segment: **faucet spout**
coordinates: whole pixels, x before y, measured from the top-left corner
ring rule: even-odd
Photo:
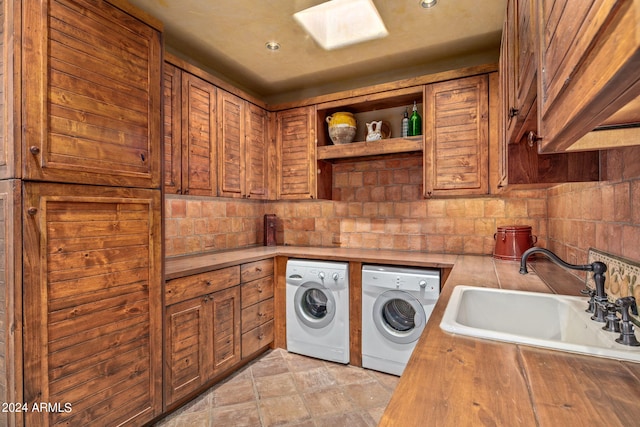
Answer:
[[[521,259],[520,270],[519,269],[520,274],[527,274],[528,272],[526,262],[530,255],[537,253],[541,253],[545,255],[556,264],[564,268],[569,269],[583,271],[592,271],[595,273],[603,274],[606,270],[606,264],[599,262],[595,262],[591,264],[580,265],[570,264],[562,260],[554,253],[544,248],[537,247],[533,247],[524,252]]]
[[[604,323],[605,322],[607,297],[604,286],[605,280],[605,272],[608,270],[606,264],[596,261],[590,264],[578,265],[570,264],[564,261],[552,252],[546,249],[537,247],[534,247],[527,250],[523,253],[519,270],[520,274],[528,274],[526,263],[529,256],[535,253],[541,253],[547,256],[554,263],[564,268],[569,269],[583,271],[592,271],[595,284],[595,293],[593,300],[595,307],[595,313],[592,317],[593,320]]]

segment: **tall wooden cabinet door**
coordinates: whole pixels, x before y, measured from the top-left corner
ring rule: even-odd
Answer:
[[[180,194],[182,191],[182,174],[181,161],[182,155],[181,112],[181,83],[182,73],[180,69],[170,64],[165,62],[163,76],[163,98],[164,110],[163,114],[164,138],[164,189],[167,194]]]
[[[228,197],[243,197],[245,193],[245,184],[244,180],[245,174],[245,124],[244,119],[245,101],[238,97],[222,90],[218,90],[218,103],[217,107],[218,115],[218,180],[219,188],[218,195]]]
[[[268,195],[268,181],[269,171],[268,158],[267,154],[269,145],[269,139],[268,128],[269,124],[267,111],[251,103],[247,103],[248,107],[246,111],[246,148],[245,152],[246,188],[245,193],[248,198],[257,199],[267,199]]]
[[[159,31],[106,1],[72,0],[43,0],[23,3],[23,53],[22,57],[23,119],[23,178],[30,180],[158,188],[161,184],[161,68],[162,54],[161,35]]]
[[[293,109],[278,112],[276,117],[277,125],[277,141],[278,163],[277,169],[278,189],[278,199],[305,199],[314,198],[316,194],[316,184],[315,121],[315,107],[300,107]]]
[[[126,422],[135,425],[144,424],[162,412],[162,318],[161,191],[155,190],[23,182],[23,202],[24,362],[24,402],[58,402],[70,404],[70,411],[32,412],[25,413],[25,424],[30,426],[71,425],[112,426]]]
[[[212,333],[212,327],[208,313],[209,297],[205,296],[196,298],[172,305],[166,309],[165,320],[165,344],[166,348],[165,375],[165,407],[169,406],[196,390],[206,382],[211,374],[211,367],[207,365],[207,355],[212,347],[210,340]]]
[[[227,369],[233,366],[239,362],[241,357],[241,323],[240,286],[234,286],[234,287],[221,291],[215,293],[211,295],[212,299],[209,303],[209,308],[211,311],[211,320],[213,328],[213,348],[210,353],[213,370],[214,375]]]
[[[182,139],[183,143],[182,162],[182,172],[183,194],[215,196],[217,192],[216,161],[216,88],[209,83],[191,74],[184,72],[182,76]]]
[[[488,190],[488,79],[486,75],[481,75],[438,83],[425,86],[425,168],[425,196],[448,195],[486,194]]]

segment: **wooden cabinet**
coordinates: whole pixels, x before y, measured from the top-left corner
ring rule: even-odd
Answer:
[[[307,199],[316,197],[316,163],[315,140],[316,131],[315,120],[315,106],[296,108],[277,112],[276,117],[277,173],[277,199]]]
[[[182,115],[181,111],[182,105],[182,87],[181,83],[182,77],[182,71],[177,67],[165,61],[163,72],[163,104],[164,108],[163,112],[164,140],[164,191],[168,194],[181,194],[183,189],[182,178]]]
[[[273,342],[274,338],[274,268],[273,259],[269,259],[246,264],[242,266],[242,286],[241,290],[242,312],[242,359],[250,357]]]
[[[509,0],[507,4],[506,16],[504,24],[500,60],[500,93],[501,101],[500,114],[499,175],[499,187],[517,184],[549,184],[563,182],[586,181],[597,181],[600,177],[600,154],[596,151],[574,153],[540,154],[535,139],[539,133],[538,112],[538,93],[537,78],[540,73],[538,65],[538,38],[536,33],[538,17],[536,8],[538,3],[531,0]]]
[[[231,368],[239,362],[241,357],[240,308],[240,266],[236,266],[167,281],[165,288],[165,302],[167,306],[165,312],[165,409],[198,390],[209,382],[217,375]]]
[[[164,188],[167,193],[213,196],[217,195],[216,153],[217,149],[217,120],[216,116],[217,94],[216,87],[208,82],[165,61],[163,86],[164,120]]]
[[[613,0],[593,0],[577,2],[568,2],[553,0],[538,1],[538,47],[539,51],[538,78],[538,112],[540,147],[541,152],[556,152],[585,147],[575,143],[593,129],[604,124],[606,128],[640,124],[640,82],[637,77],[640,58],[640,0],[617,1]],[[613,141],[611,145],[638,144],[637,132],[624,142],[625,132],[621,132],[618,141]],[[601,136],[602,145],[612,142]],[[586,149],[599,147],[597,141],[594,146],[587,144]]]
[[[196,76],[182,72],[182,100],[181,117],[182,153],[182,194],[213,196],[217,195],[217,175],[215,170],[217,145],[216,140],[216,87]]]
[[[52,0],[45,2],[28,2],[23,5],[22,62],[21,75],[22,89],[23,127],[21,179],[30,180],[154,188],[161,186],[161,126],[159,113],[161,106],[161,66],[162,48],[159,31],[107,2]]]
[[[273,260],[267,259],[174,279],[167,281],[165,288],[165,382],[165,408],[170,408],[232,372],[234,367],[243,359],[255,357],[258,352],[273,342],[273,283],[274,277]]]
[[[504,120],[505,137],[508,143],[519,143],[528,132],[537,130],[536,85],[536,51],[537,53],[535,31],[536,27],[535,0],[508,0],[506,8],[506,17],[503,29],[501,58],[500,59],[500,72],[503,77],[502,82],[503,86],[502,91],[503,98],[500,113]]]
[[[219,195],[227,197],[242,197],[260,199],[267,199],[267,188],[268,168],[267,159],[268,137],[268,125],[267,114],[265,110],[226,91],[218,90],[218,145],[218,173]]]
[[[3,1],[0,30],[2,38],[0,126],[0,196],[4,231],[0,251],[3,255],[0,313],[0,393],[2,402],[23,402],[29,405],[29,412],[0,415],[0,425],[144,425],[159,415],[162,409],[162,313],[161,136],[162,24],[122,1],[50,0],[25,2]],[[71,405],[72,411],[32,411],[36,403]]]
[[[424,188],[426,197],[441,195],[472,194],[486,194],[488,190],[488,77],[484,75],[425,85],[425,121]]]
[[[63,423],[74,425],[115,425],[126,422],[141,425],[159,415],[162,407],[162,373],[161,238],[161,195],[157,190],[23,182],[23,222],[24,356],[24,402],[69,402],[74,410],[70,412],[27,412],[24,424],[45,426]]]

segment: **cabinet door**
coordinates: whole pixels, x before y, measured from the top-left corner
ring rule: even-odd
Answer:
[[[25,414],[25,425],[46,426],[57,424],[80,425],[117,425],[126,421],[142,425],[161,413],[162,395],[161,218],[161,195],[159,190],[37,183],[23,183],[23,209],[24,355],[24,402],[64,402],[72,405],[72,412],[29,412]]]
[[[209,83],[191,74],[184,72],[182,76],[182,139],[183,143],[182,156],[182,172],[183,194],[215,196],[217,192],[217,184],[215,168],[216,162],[216,88]]]
[[[302,107],[278,112],[276,117],[277,125],[277,139],[278,163],[277,171],[278,185],[278,199],[303,199],[314,198],[316,193],[315,182],[316,157],[315,152],[315,107]]]
[[[211,338],[213,334],[210,319],[207,308],[210,303],[208,296],[196,298],[172,305],[167,308],[165,318],[165,344],[166,348],[165,357],[165,406],[169,406],[181,399],[205,384],[211,374],[211,367],[207,365],[208,354],[212,347]]]
[[[425,132],[425,186],[426,196],[447,195],[486,194],[488,190],[488,89],[487,76],[483,75],[427,85],[425,89],[425,113],[426,119]]]
[[[218,145],[218,173],[219,195],[227,197],[243,197],[245,193],[245,136],[245,124],[244,119],[245,101],[238,97],[222,90],[218,90]]]
[[[161,184],[161,83],[161,65],[162,51],[160,32],[109,3],[84,0],[27,1],[23,6],[23,56],[22,71],[24,140],[23,145],[23,178],[31,180],[159,188]]]
[[[182,156],[181,111],[181,83],[182,73],[180,69],[168,63],[164,63],[164,70],[163,89],[164,119],[164,189],[166,193],[180,194],[182,191],[182,176],[181,160]]]
[[[214,375],[219,373],[235,365],[240,361],[241,353],[241,333],[240,286],[235,287],[214,293],[210,302],[211,320],[213,327],[213,348],[210,353],[213,370]]]
[[[634,109],[635,114],[623,115],[621,122],[607,120],[640,95],[640,83],[638,79],[638,64],[640,60],[640,0],[619,1],[615,0],[593,0],[575,1],[543,0],[538,2],[539,73],[538,82],[538,115],[541,152],[557,152],[565,150],[587,133],[606,122],[608,126],[629,124],[638,121],[638,107]]]
[[[246,188],[245,192],[247,197],[257,199],[266,199],[268,196],[268,183],[269,169],[267,160],[268,140],[268,121],[267,112],[263,109],[253,104],[249,103],[246,112],[246,158],[245,162],[246,180]]]
[[[507,10],[503,35],[501,53],[501,74],[503,93],[502,113],[505,119],[505,130],[508,143],[517,143],[530,131],[537,131],[535,102],[537,90],[536,83],[535,2],[531,0],[510,0],[507,4]]]

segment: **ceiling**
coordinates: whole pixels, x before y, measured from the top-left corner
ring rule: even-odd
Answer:
[[[373,0],[389,33],[388,37],[329,51],[323,50],[299,25],[293,18],[294,13],[325,2],[318,0],[128,0],[133,4],[163,22],[166,50],[245,90],[271,104],[282,102],[463,67],[497,62],[506,0],[439,0],[434,8],[423,9],[418,0]],[[266,50],[265,43],[276,40],[282,47],[276,52]]]

